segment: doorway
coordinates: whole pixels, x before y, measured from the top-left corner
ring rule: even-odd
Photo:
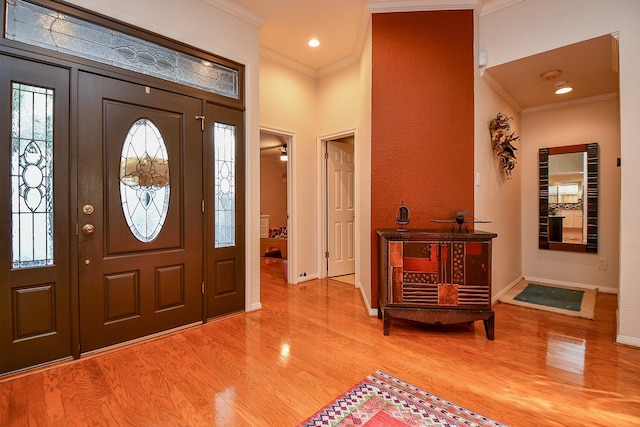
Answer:
[[[77,98],[70,96],[71,80],[68,69],[0,55],[4,96],[13,101],[2,105],[0,116],[4,128],[12,130],[12,143],[7,145],[0,180],[5,192],[0,203],[0,223],[6,232],[0,243],[0,273],[9,280],[0,283],[0,345],[5,350],[0,358],[0,374],[87,353],[202,322],[208,318],[245,310],[244,160],[244,115],[241,110],[224,107],[198,98],[80,70],[77,74]],[[70,98],[77,103],[77,155],[70,138],[69,118],[74,112]]]
[[[291,201],[291,174],[293,158],[293,135],[280,131],[261,129],[260,135],[260,256],[265,259],[260,264],[281,264],[282,276],[288,283],[292,283],[292,257],[292,241],[293,237],[290,212]]]
[[[132,58],[130,50],[106,49],[100,58],[94,55],[93,42],[99,42],[101,32],[78,32],[78,45],[61,56],[58,45],[47,44],[49,29],[44,28],[39,42],[26,27],[11,35],[25,44],[18,53],[0,53],[0,95],[12,102],[0,103],[0,125],[12,131],[11,142],[3,150],[0,183],[0,297],[0,375],[83,354],[196,324],[213,317],[245,309],[245,213],[244,66],[138,30],[124,38],[142,54]],[[80,31],[84,18],[97,20],[91,24],[103,29],[104,19],[82,12],[83,18],[69,20]],[[190,71],[177,81],[171,73],[157,73],[159,66]],[[20,6],[40,13],[41,6],[22,1]],[[173,62],[167,59],[182,55],[189,60]],[[120,55],[112,62],[109,55]]]

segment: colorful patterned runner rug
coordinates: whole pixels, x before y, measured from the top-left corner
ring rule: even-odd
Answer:
[[[352,389],[300,424],[299,427],[334,426],[391,427],[418,426],[464,427],[483,426],[505,426],[505,425],[450,402],[381,371],[376,371]]]

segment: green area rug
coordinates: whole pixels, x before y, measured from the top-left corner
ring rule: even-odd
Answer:
[[[597,294],[597,289],[583,289],[561,286],[521,281],[499,298],[500,302],[516,305],[577,317],[589,319],[593,319]]]

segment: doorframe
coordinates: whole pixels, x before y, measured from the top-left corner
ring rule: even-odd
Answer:
[[[297,169],[295,152],[296,142],[296,135],[294,132],[261,125],[259,131],[261,133],[267,133],[281,138],[287,141],[287,153],[288,157],[287,164],[287,253],[287,282],[290,284],[297,284],[298,273],[297,264],[297,242],[296,238],[297,234],[297,183],[295,178]]]
[[[354,208],[355,212],[354,219],[354,245],[355,267],[355,287],[360,287],[359,282],[360,277],[359,264],[361,253],[359,229],[360,225],[359,213],[361,209],[359,197],[360,193],[360,187],[357,155],[359,148],[358,129],[354,128],[343,131],[321,136],[317,138],[317,156],[318,186],[317,201],[320,213],[317,230],[318,242],[318,252],[317,269],[319,278],[324,279],[328,277],[328,267],[325,256],[325,253],[328,249],[327,222],[328,218],[327,201],[327,190],[326,160],[324,155],[326,143],[337,139],[353,136],[354,140]]]

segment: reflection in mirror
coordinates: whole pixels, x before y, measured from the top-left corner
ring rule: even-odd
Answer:
[[[586,244],[586,223],[583,213],[584,188],[586,188],[586,152],[549,155],[549,241],[558,242]]]
[[[539,248],[583,252],[597,252],[598,176],[598,143],[592,143],[572,146],[545,148],[539,150],[540,191]]]

